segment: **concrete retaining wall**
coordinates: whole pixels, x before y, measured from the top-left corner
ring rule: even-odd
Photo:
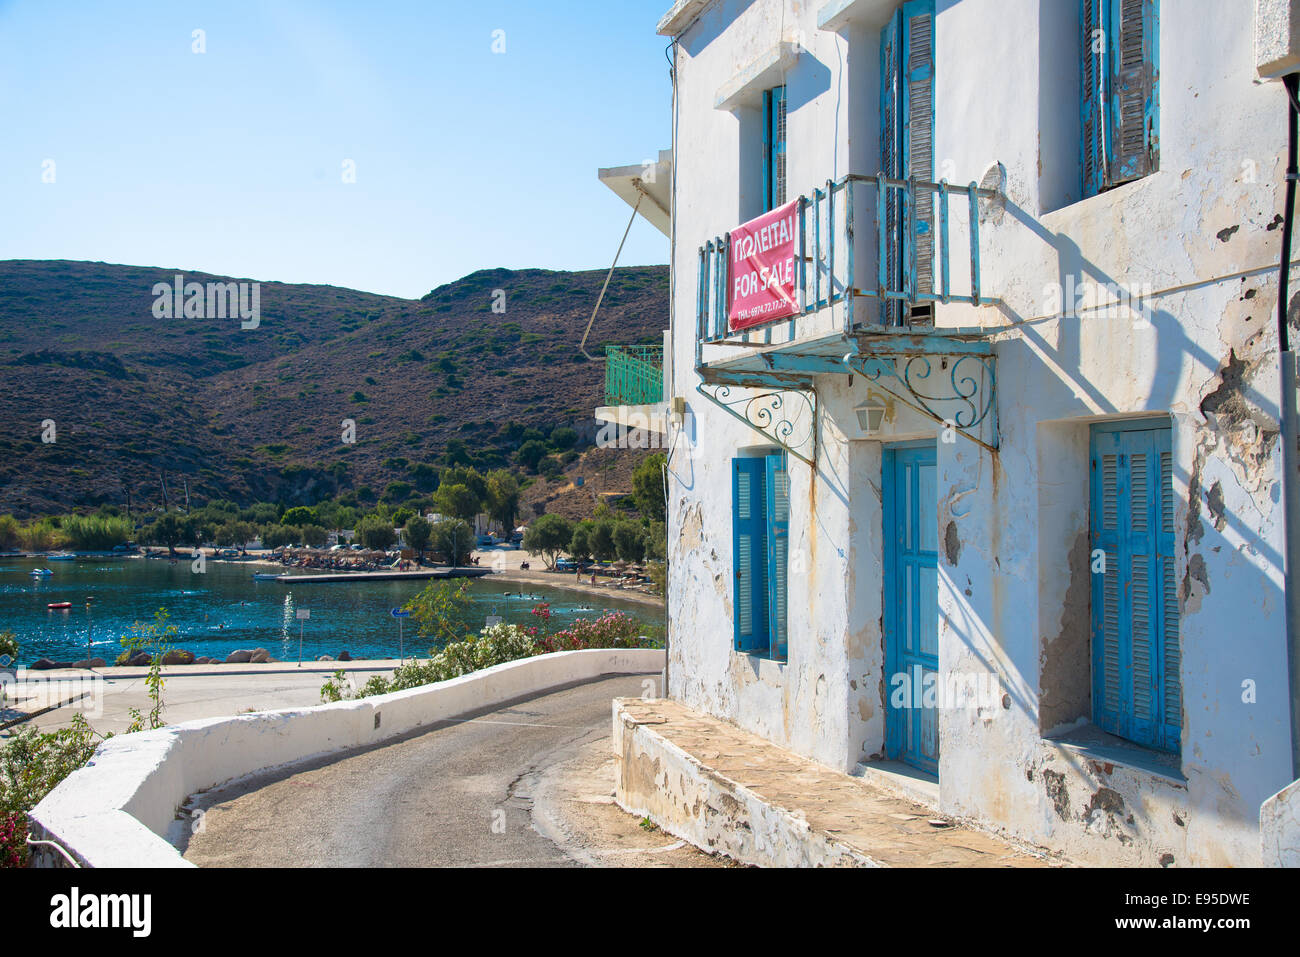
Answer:
[[[432,723],[545,690],[605,675],[661,672],[666,653],[657,649],[615,649],[564,652],[513,661],[445,682],[356,701],[187,722],[156,730],[113,737],[99,748],[87,766],[70,775],[28,814],[32,839],[57,841],[84,867],[191,867],[165,837],[187,796],[241,776],[333,752],[370,745]],[[36,865],[57,866],[65,862],[55,850],[36,847]]]
[[[880,866],[874,860],[818,831],[793,812],[766,803],[750,790],[701,764],[698,760],[624,712],[620,698],[613,703],[613,742],[616,772],[615,801],[624,811],[650,819],[663,830],[711,853],[720,853],[746,864],[775,867]]]

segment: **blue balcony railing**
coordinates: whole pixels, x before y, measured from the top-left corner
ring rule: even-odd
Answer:
[[[800,319],[843,302],[842,319],[830,330],[850,334],[866,331],[907,331],[933,324],[928,311],[915,309],[930,303],[985,305],[999,302],[982,291],[980,273],[980,202],[1000,200],[999,191],[979,187],[851,174],[799,198],[796,279],[799,314],[735,333],[728,330],[730,234],[714,238],[700,247],[697,304],[698,342],[750,345],[797,341],[802,336]],[[953,271],[954,242],[968,252],[968,269]],[[865,219],[872,227],[858,235],[854,226]]]

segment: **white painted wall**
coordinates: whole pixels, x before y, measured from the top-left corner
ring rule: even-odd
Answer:
[[[1150,177],[1087,200],[1078,200],[1076,23],[1058,0],[936,0],[936,165],[956,182],[978,181],[994,162],[1006,168],[1006,209],[984,221],[983,288],[1005,300],[1002,308],[940,307],[939,326],[986,326],[996,332],[1000,449],[995,455],[966,440],[938,444],[941,671],[996,671],[1007,697],[1004,709],[946,711],[941,718],[940,801],[946,813],[1095,862],[1253,865],[1259,861],[1259,805],[1291,780],[1282,595],[1275,311],[1286,97],[1279,83],[1256,83],[1254,0],[1185,0],[1161,5],[1161,169]],[[771,441],[719,410],[695,391],[696,248],[745,218],[754,156],[744,148],[746,114],[715,109],[717,96],[783,39],[802,51],[787,69],[790,196],[846,173],[877,173],[878,25],[893,4],[859,0],[860,19],[835,32],[817,29],[822,3],[717,0],[679,36],[673,387],[694,414],[694,445],[679,436],[670,468],[670,694],[843,771],[882,752],[879,442],[862,439],[851,412],[868,387],[838,374],[817,377],[819,442],[816,471],[792,457],[789,663],[762,661],[732,652],[731,456]],[[1087,617],[1070,564],[1087,519],[1087,425],[1094,420],[1156,413],[1173,420],[1185,742],[1173,769],[1119,762],[1043,741],[1078,668],[1077,616]],[[1068,279],[1150,286],[1151,327],[1134,329],[1130,318],[1062,318],[1048,288]],[[888,416],[888,441],[939,436],[939,427],[896,402]],[[960,551],[943,548],[950,522]],[[1218,389],[1218,414],[1200,407]],[[1253,683],[1254,702],[1243,701],[1243,682]],[[1056,698],[1039,715],[1044,689]]]
[[[435,722],[572,683],[612,674],[655,673],[662,669],[666,653],[658,649],[595,649],[550,654],[513,661],[444,682],[384,695],[307,708],[256,713],[187,722],[155,730],[113,737],[100,746],[87,766],[70,775],[30,812],[29,819],[32,838],[58,842],[83,866],[98,867],[191,867],[165,838],[180,806],[194,793],[240,777],[323,754],[369,745]],[[60,863],[51,850],[40,855],[43,862]]]

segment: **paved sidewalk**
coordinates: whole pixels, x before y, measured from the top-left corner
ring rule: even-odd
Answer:
[[[753,734],[667,699],[624,699],[616,705],[615,722],[623,722],[620,801],[627,810],[644,802],[659,825],[709,849],[728,853],[728,842],[742,838],[732,847],[753,863],[934,867],[1043,867],[1051,863],[988,834],[959,825],[935,826],[935,812],[782,749]],[[666,782],[682,790],[674,795],[663,794]],[[752,841],[745,832],[757,831]]]

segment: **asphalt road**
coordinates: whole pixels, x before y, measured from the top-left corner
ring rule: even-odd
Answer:
[[[716,866],[723,863],[640,823],[612,804],[611,698],[659,693],[657,676],[624,676],[591,682],[449,722],[387,744],[253,778],[198,796],[192,803],[193,825],[184,856],[200,866],[661,866]]]

